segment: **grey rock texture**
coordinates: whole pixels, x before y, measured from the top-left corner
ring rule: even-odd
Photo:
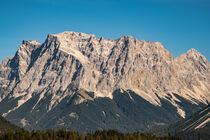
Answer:
[[[130,36],[124,36],[116,40],[97,38],[93,35],[73,32],[64,32],[55,35],[49,34],[45,42],[42,44],[36,41],[23,41],[15,56],[10,58],[6,58],[0,65],[0,102],[1,114],[10,120],[15,119],[15,113],[19,110],[26,113],[32,112],[42,105],[44,109],[42,113],[45,114],[55,109],[67,98],[71,99],[75,94],[77,97],[74,101],[74,106],[89,102],[93,103],[95,100],[103,98],[111,100],[114,100],[113,92],[119,89],[121,93],[127,93],[132,101],[135,102],[135,98],[130,95],[128,91],[131,91],[147,102],[156,107],[163,107],[163,100],[172,106],[179,117],[184,118],[198,107],[210,103],[210,64],[203,55],[193,49],[175,58],[158,42],[152,42],[134,39]],[[17,124],[22,121],[19,125],[26,126],[25,118],[19,118],[18,121],[13,121]],[[22,109],[28,102],[32,102],[30,108]],[[186,102],[193,104],[191,109],[186,108]],[[69,115],[79,117],[74,113]],[[30,128],[30,119],[27,127]],[[47,102],[42,101],[47,100]]]

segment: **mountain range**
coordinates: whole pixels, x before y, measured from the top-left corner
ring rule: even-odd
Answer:
[[[136,39],[130,36],[123,36],[116,40],[100,38],[88,34],[73,32],[64,32],[57,34],[49,34],[44,43],[40,43],[34,40],[30,41],[23,41],[15,55],[9,58],[5,58],[0,65],[0,114],[16,125],[29,129],[52,129],[65,128],[83,132],[88,132],[103,129],[117,129],[124,132],[144,131],[145,130],[165,125],[187,117],[198,110],[210,103],[210,64],[204,56],[194,49],[190,50],[176,58],[158,42],[153,42]]]

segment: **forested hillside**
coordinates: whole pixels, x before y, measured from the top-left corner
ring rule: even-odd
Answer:
[[[0,134],[6,133],[10,132],[21,131],[22,129],[18,127],[17,126],[12,124],[1,116],[0,117]]]

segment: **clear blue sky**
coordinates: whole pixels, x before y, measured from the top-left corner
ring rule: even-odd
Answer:
[[[42,43],[46,38],[48,33],[57,33],[65,31],[71,31],[82,32],[90,34],[95,34],[97,38],[103,36],[106,38],[116,39],[123,35],[130,35],[140,40],[155,41],[161,42],[165,48],[171,51],[174,57],[185,52],[191,48],[195,48],[209,60],[210,60],[210,0],[0,0],[0,61],[2,61],[5,57],[14,55],[19,46],[23,40],[37,40]]]

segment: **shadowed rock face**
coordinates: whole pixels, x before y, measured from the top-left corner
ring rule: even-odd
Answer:
[[[141,41],[128,36],[124,36],[116,40],[106,40],[103,38],[98,39],[93,35],[88,35],[83,33],[69,32],[65,32],[54,35],[49,34],[43,45],[35,41],[24,41],[17,52],[14,57],[6,58],[0,65],[0,101],[1,114],[9,119],[13,120],[18,111],[27,114],[29,118],[18,118],[15,123],[21,125],[21,120],[24,119],[24,126],[33,129],[33,124],[30,111],[35,117],[41,110],[42,119],[46,118],[47,114],[53,110],[62,103],[64,109],[66,105],[62,102],[66,99],[75,99],[74,104],[76,106],[90,102],[96,104],[95,101],[99,99],[114,100],[113,92],[119,89],[121,93],[127,93],[132,101],[135,102],[135,98],[130,95],[128,91],[130,91],[146,102],[157,108],[165,107],[165,103],[170,104],[171,107],[165,109],[169,111],[173,107],[173,113],[177,114],[177,118],[169,115],[167,121],[157,122],[159,124],[177,120],[180,116],[183,118],[198,108],[210,102],[210,65],[206,58],[194,49],[189,50],[188,52],[175,58],[158,42],[153,42]],[[73,112],[71,116],[76,116],[79,122],[79,116]],[[133,118],[133,122],[137,121],[139,116]],[[58,127],[57,123],[50,127]],[[107,128],[105,123],[101,128]],[[30,102],[32,103],[26,107],[23,107]],[[136,127],[136,131],[144,127],[142,126],[137,129]],[[38,128],[48,128],[47,124],[46,126]],[[142,102],[138,102],[140,105]],[[38,109],[40,107],[43,109]]]
[[[194,113],[190,116],[185,119],[183,119],[166,127],[155,129],[150,130],[150,134],[151,133],[154,135],[168,135],[170,132],[170,134],[183,137],[185,139],[195,140],[202,139],[209,139],[210,135],[209,133],[210,131],[210,105],[209,105]]]

